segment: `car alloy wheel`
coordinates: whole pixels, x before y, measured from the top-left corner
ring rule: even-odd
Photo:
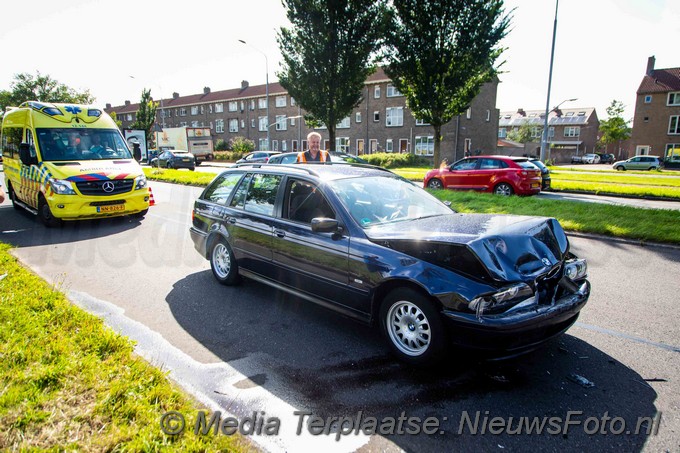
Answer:
[[[210,256],[210,263],[213,274],[220,283],[226,285],[232,285],[238,282],[238,271],[234,256],[230,247],[224,239],[218,239],[213,245]]]
[[[615,169],[618,171],[624,171],[627,169],[623,166],[617,166]]]
[[[427,185],[429,189],[441,189],[443,188],[443,184],[442,183],[439,179],[434,178],[430,180]]]
[[[505,183],[499,183],[494,189],[494,193],[498,195],[509,196],[513,194],[514,192],[512,188],[509,184]]]
[[[432,364],[440,358],[444,348],[444,330],[438,313],[433,307],[429,300],[416,291],[406,288],[401,288],[393,291],[386,297],[381,307],[381,320],[383,330],[394,353],[401,359],[412,364]]]

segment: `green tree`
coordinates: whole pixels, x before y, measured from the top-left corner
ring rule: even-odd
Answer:
[[[42,75],[39,71],[35,76],[28,73],[15,74],[9,90],[0,90],[0,111],[4,111],[6,106],[17,106],[24,102],[31,100],[45,102],[66,103],[89,104],[93,103],[95,99],[87,89],[83,92],[79,92],[53,79],[48,75]]]
[[[151,97],[151,90],[143,89],[138,109],[136,113],[136,120],[130,125],[130,129],[141,130],[145,130],[147,141],[149,143],[153,141],[152,136],[153,138],[152,130],[156,120],[156,114],[158,103],[153,101]]]
[[[599,126],[600,138],[597,144],[606,148],[609,144],[618,142],[620,147],[620,142],[627,139],[631,136],[631,129],[629,126],[630,120],[625,120],[623,117],[623,113],[625,109],[625,105],[621,101],[613,100],[610,105],[606,110],[608,117],[606,120],[601,121]]]
[[[510,132],[507,133],[507,138],[512,141],[520,143],[525,144],[529,142],[540,140],[540,138],[535,138],[532,134],[534,127],[541,127],[534,124],[526,123],[521,125],[517,129],[513,128]]]
[[[394,18],[387,37],[386,72],[400,92],[406,96],[408,106],[415,117],[431,124],[434,130],[434,166],[440,165],[441,127],[466,110],[484,83],[493,79],[499,73],[495,64],[503,50],[497,45],[506,34],[510,21],[510,16],[505,14],[502,0],[393,0]]]
[[[119,129],[122,128],[122,121],[118,120],[117,115],[115,111],[111,111],[110,116],[115,123]]]
[[[366,78],[375,70],[374,61],[387,21],[385,0],[282,0],[292,28],[282,27],[276,35],[283,58],[282,71],[277,74],[281,85],[286,89],[299,105],[327,127],[330,146],[334,149],[336,125],[351,113],[361,100]]]

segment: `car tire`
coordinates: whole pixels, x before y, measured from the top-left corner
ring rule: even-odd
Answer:
[[[16,198],[16,195],[10,182],[7,185],[8,196],[12,203],[13,207],[17,210],[21,209],[21,207],[18,202]]]
[[[239,283],[238,267],[233,253],[228,243],[224,239],[220,238],[214,242],[210,250],[210,263],[213,274],[220,284],[230,286]]]
[[[626,168],[622,166],[618,166],[614,168],[618,171],[626,171]]]
[[[649,168],[649,171],[657,170],[657,167],[653,166]]]
[[[202,162],[203,161],[201,161],[197,159],[196,160],[195,166],[196,164],[196,166],[200,166]]]
[[[497,195],[509,196],[514,194],[514,191],[511,185],[507,183],[500,183],[494,187],[493,193]]]
[[[41,195],[39,199],[38,208],[38,215],[41,221],[45,226],[49,228],[54,227],[58,227],[63,225],[63,221],[61,219],[54,217],[50,209],[48,204],[42,195]]]
[[[174,169],[174,167],[172,163],[168,161],[166,164],[166,168],[169,169]]]
[[[434,365],[443,357],[447,341],[444,326],[440,315],[430,300],[414,289],[408,288],[399,288],[390,292],[382,302],[380,310],[380,321],[383,333],[387,339],[393,353],[401,360],[412,365]]]
[[[439,179],[435,178],[434,178],[429,181],[428,182],[427,187],[431,189],[435,189],[437,190],[442,189],[444,188],[443,184]]]

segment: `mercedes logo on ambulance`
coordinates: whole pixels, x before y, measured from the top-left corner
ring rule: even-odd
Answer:
[[[115,188],[114,182],[108,181],[102,184],[102,188],[104,192],[108,193],[112,192]]]

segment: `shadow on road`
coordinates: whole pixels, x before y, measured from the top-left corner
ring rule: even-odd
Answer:
[[[48,228],[44,226],[36,216],[22,209],[16,211],[11,205],[3,204],[0,208],[0,241],[11,244],[17,247],[22,247],[69,243],[75,243],[85,240],[108,236],[129,230],[138,226],[142,220],[131,216],[116,217],[108,219],[73,221],[64,222],[63,227]]]
[[[641,451],[647,437],[645,429],[641,435],[588,435],[583,428],[617,431],[622,425],[602,421],[602,417],[620,417],[633,432],[639,416],[653,418],[657,415],[654,403],[657,395],[639,374],[596,348],[567,334],[531,354],[510,361],[486,362],[478,360],[472,355],[453,351],[448,363],[435,369],[419,370],[403,365],[392,357],[382,338],[375,330],[322,308],[249,280],[236,287],[225,287],[216,283],[209,270],[190,275],[176,283],[166,300],[175,318],[182,327],[220,358],[238,368],[239,360],[260,353],[268,358],[261,368],[265,372],[250,379],[294,407],[304,407],[321,417],[356,417],[360,410],[364,417],[399,417],[403,411],[407,417],[439,417],[442,434],[428,435],[387,435],[381,436],[407,451],[450,451],[454,449],[505,449],[522,452],[528,445],[542,450],[599,451]],[[512,429],[518,426],[521,417],[559,417],[565,421],[569,412],[573,422],[581,422],[552,435],[537,435],[490,434],[487,426],[487,434],[473,435],[470,424],[460,422],[480,416],[479,430],[493,417],[502,417]],[[584,387],[590,381],[595,387]]]

